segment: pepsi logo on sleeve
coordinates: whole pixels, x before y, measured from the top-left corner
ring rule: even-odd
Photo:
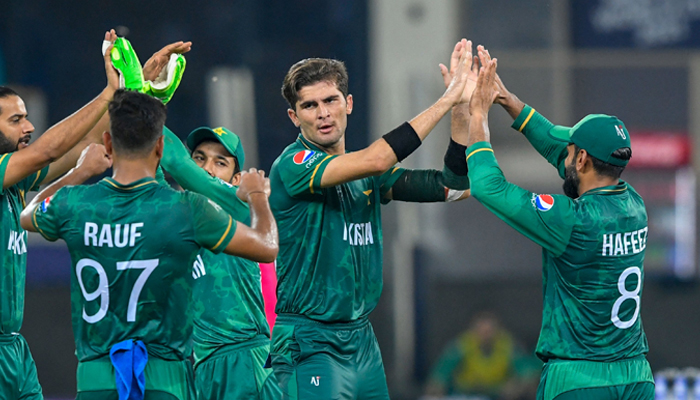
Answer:
[[[293,158],[294,163],[298,165],[304,164],[306,162],[315,154],[315,152],[311,150],[303,150],[296,153]]]
[[[540,211],[544,212],[548,211],[552,208],[554,204],[554,200],[553,196],[546,194],[542,194],[535,196],[534,203],[535,207]]]

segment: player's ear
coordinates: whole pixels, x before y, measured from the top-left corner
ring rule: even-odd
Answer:
[[[104,133],[103,131],[103,143],[106,151],[111,157],[113,154],[112,138],[109,131],[105,131]]]
[[[585,149],[580,149],[577,155],[575,156],[576,158],[575,163],[576,161],[576,168],[578,171],[582,171],[587,167],[586,163],[592,163],[590,156]]]
[[[353,98],[351,94],[347,94],[349,95],[346,97],[347,106],[346,110],[346,114],[349,115],[352,113],[353,107]]]
[[[164,143],[164,135],[161,135],[158,140],[155,147],[155,153],[159,160],[160,159],[161,159],[163,155]]]
[[[294,110],[290,108],[290,109],[286,110],[288,111],[288,115],[290,119],[297,128],[300,126],[300,122]]]
[[[241,173],[239,172],[235,174],[234,175],[232,178],[230,183],[235,186],[239,186],[240,185],[241,177]]]

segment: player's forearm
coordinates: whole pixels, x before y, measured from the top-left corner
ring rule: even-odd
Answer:
[[[451,138],[457,143],[461,145],[466,146],[468,142],[469,128],[470,117],[469,110],[469,104],[460,104],[452,108],[451,119]]]
[[[490,142],[490,134],[488,124],[488,112],[475,112],[471,117],[469,125],[469,138],[467,144],[467,148],[478,142]]]
[[[102,144],[102,136],[104,132],[109,130],[109,114],[105,112],[100,119],[82,140],[79,142],[63,156],[51,164],[47,176],[44,178],[43,183],[50,182],[68,171],[75,166],[83,150],[89,145],[93,143]]]
[[[35,153],[43,163],[42,167],[55,160],[61,157],[77,144],[97,123],[104,115],[113,96],[114,92],[111,88],[105,88],[101,94],[79,110],[52,127],[48,130],[28,148],[33,147]]]
[[[444,98],[441,97],[437,102],[414,118],[409,122],[420,139],[424,140],[437,124],[452,108],[453,104]]]
[[[251,228],[256,232],[258,236],[256,253],[258,253],[257,262],[272,262],[276,259],[279,248],[279,240],[276,222],[271,211],[267,197],[264,192],[254,192],[248,194],[248,203],[250,208]]]
[[[523,109],[526,104],[520,100],[517,96],[511,93],[508,94],[500,103],[506,112],[515,120]]]
[[[60,189],[65,186],[69,186],[78,185],[83,183],[93,175],[79,168],[73,168],[62,177],[39,192],[25,208],[22,212],[20,218],[21,225],[24,229],[32,232],[36,231],[31,221],[32,214],[38,205],[47,198],[55,194]]]

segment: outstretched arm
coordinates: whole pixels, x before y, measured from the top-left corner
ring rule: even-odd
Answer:
[[[466,52],[466,40],[462,39],[464,50],[460,52],[458,64],[453,77],[445,92],[438,101],[410,121],[379,139],[363,150],[335,157],[329,160],[321,179],[320,184],[321,188],[329,187],[365,177],[379,175],[390,169],[393,165],[410,155],[422,142],[447,112],[455,105],[459,103],[467,83],[467,75],[471,65],[471,54]]]
[[[3,182],[3,188],[7,188],[17,183],[34,172],[38,171],[65,154],[79,142],[97,123],[106,111],[115,91],[119,88],[119,78],[111,62],[110,47],[104,57],[104,61],[108,84],[99,96],[72,115],[52,127],[31,145],[12,154],[7,166]],[[105,40],[113,41],[117,38],[113,30],[105,34]]]
[[[65,175],[52,184],[45,188],[35,196],[22,212],[20,218],[21,225],[25,230],[32,231],[37,231],[32,222],[32,216],[38,205],[42,203],[45,199],[54,195],[61,187],[81,184],[93,176],[101,174],[111,166],[112,162],[103,145],[97,144],[89,144],[82,152],[76,166]]]

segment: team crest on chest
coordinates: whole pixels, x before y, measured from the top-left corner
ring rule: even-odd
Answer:
[[[310,150],[303,150],[296,153],[293,158],[294,163],[298,165],[304,164],[307,161],[315,154],[315,152]]]
[[[536,209],[543,212],[549,211],[554,205],[554,200],[553,196],[546,194],[542,194],[538,195],[533,195],[532,202]]]

